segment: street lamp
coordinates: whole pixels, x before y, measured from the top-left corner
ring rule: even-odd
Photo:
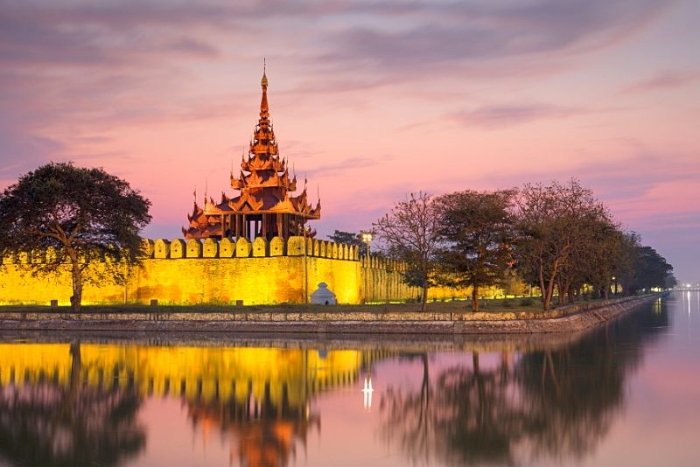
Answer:
[[[372,240],[373,236],[371,232],[362,232],[361,235],[362,242],[365,243],[366,247],[366,256],[369,257],[370,255],[370,244]]]
[[[617,289],[618,289],[617,285],[617,281],[616,276],[614,276],[612,277],[613,285],[613,295],[616,296],[617,294]]]
[[[372,240],[372,232],[361,232],[361,238],[362,242],[366,244],[366,259],[364,269],[364,298],[363,302],[367,304],[367,299],[369,296],[368,290],[370,267],[370,244]]]

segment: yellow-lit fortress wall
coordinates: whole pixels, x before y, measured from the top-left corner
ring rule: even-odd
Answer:
[[[420,297],[420,289],[406,285],[403,280],[404,264],[380,258],[359,258],[357,247],[300,237],[291,237],[286,243],[279,237],[268,242],[259,237],[253,243],[241,238],[235,242],[228,240],[144,240],[145,256],[140,267],[130,268],[127,284],[105,281],[99,287],[85,283],[82,304],[147,304],[154,300],[163,305],[206,304],[235,305],[254,305],[296,303],[307,303],[321,281],[336,295],[338,304],[356,304],[367,302],[402,301]],[[52,276],[32,277],[28,263],[44,261],[41,256],[22,255],[16,258],[3,258],[0,268],[0,304],[47,304],[56,299],[59,305],[68,305],[72,291],[69,266],[65,265],[60,273]],[[430,288],[429,301],[468,297],[468,290],[456,290],[448,288]],[[484,291],[483,296],[494,296],[502,293],[497,289]]]
[[[293,237],[285,243],[281,238],[275,238],[268,242],[259,237],[253,243],[241,238],[235,243],[228,240],[217,241],[209,239],[203,242],[196,240],[145,240],[146,253],[141,266],[132,268],[126,284],[104,283],[99,287],[86,284],[83,293],[83,304],[147,303],[157,299],[159,304],[235,304],[241,302],[245,305],[295,303],[305,303],[321,282],[325,282],[336,295],[339,304],[361,303],[362,264],[358,258],[357,248],[324,241]],[[4,258],[0,273],[0,304],[47,304],[56,299],[60,305],[68,305],[71,293],[71,281],[68,265],[57,275],[38,277],[31,276],[28,262],[43,260],[39,257],[29,258],[25,256],[18,258]]]

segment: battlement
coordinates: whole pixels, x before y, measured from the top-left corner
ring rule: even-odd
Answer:
[[[237,258],[254,258],[288,256],[302,256],[353,261],[360,261],[358,246],[345,245],[329,241],[293,236],[286,241],[280,237],[275,237],[268,241],[260,236],[251,242],[244,238],[240,238],[235,241],[226,238],[219,240],[209,238],[204,240],[192,239],[187,240],[179,239],[170,240],[162,239],[143,239],[143,251],[146,259],[167,259],[220,258],[224,259]]]
[[[87,284],[83,292],[83,304],[144,303],[155,301],[161,304],[250,304],[308,303],[311,295],[322,281],[336,295],[338,303],[346,304],[415,298],[419,291],[404,282],[402,273],[408,266],[404,263],[376,256],[360,257],[358,247],[327,241],[294,236],[286,241],[279,236],[267,241],[261,237],[251,242],[243,237],[236,241],[207,239],[143,240],[143,260],[140,267],[129,268],[127,283],[120,284],[106,276],[100,285]],[[71,289],[70,265],[62,264],[57,273],[49,277],[35,277],[30,274],[32,264],[55,262],[57,252],[49,250],[17,254],[0,259],[0,303],[48,303],[57,299],[59,304],[67,303]],[[453,296],[455,291],[444,292],[434,289],[434,297]],[[99,258],[89,258],[95,263],[99,270]]]
[[[192,239],[187,240],[181,239],[143,239],[143,259],[197,259],[265,258],[285,256],[321,258],[361,262],[362,268],[389,271],[406,271],[407,265],[403,262],[378,256],[359,257],[359,247],[322,240],[293,236],[286,241],[280,237],[275,237],[268,242],[260,236],[251,242],[244,238],[233,241],[227,238],[220,240],[208,238],[204,240]],[[25,252],[0,258],[2,264],[37,264],[52,262],[56,256],[54,249],[50,247],[48,250],[29,253]]]

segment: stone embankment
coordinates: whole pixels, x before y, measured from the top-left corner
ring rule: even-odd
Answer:
[[[4,313],[0,321],[0,330],[94,332],[192,332],[245,334],[249,333],[358,334],[518,334],[575,332],[584,330],[614,318],[645,303],[658,299],[661,295],[647,295],[596,302],[578,304],[546,312],[462,313],[448,312],[387,312],[379,305],[376,312],[359,311],[325,312],[322,306],[310,307],[309,311],[293,312],[276,311],[266,312],[181,313],[175,312],[75,314],[71,313]]]

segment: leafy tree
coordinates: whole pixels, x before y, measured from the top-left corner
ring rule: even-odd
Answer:
[[[633,280],[630,286],[630,292],[635,293],[640,290],[646,290],[654,288],[665,288],[667,284],[675,281],[675,278],[671,279],[673,268],[656,250],[648,246],[638,246],[636,250],[636,254],[635,272]]]
[[[0,196],[0,254],[4,256],[22,253],[47,255],[42,262],[29,261],[28,265],[35,275],[61,271],[69,263],[72,280],[71,304],[75,312],[80,310],[84,282],[98,285],[109,275],[119,282],[124,280],[124,266],[137,263],[141,247],[139,230],[150,222],[149,208],[151,203],[130,187],[128,183],[97,168],[78,168],[69,163],[50,163],[20,177],[17,183],[5,189]]]
[[[557,278],[557,287],[559,294],[559,303],[563,304],[568,298],[568,303],[573,303],[575,294],[586,284],[593,286],[601,290],[606,298],[609,291],[612,278],[615,274],[616,264],[620,261],[622,234],[602,205],[598,205],[592,209],[582,211],[577,221],[577,241],[572,245],[570,255],[571,261],[567,261],[562,267]]]
[[[513,222],[509,207],[515,192],[511,190],[506,190],[491,192],[479,192],[468,190],[440,196],[435,201],[438,210],[441,214],[439,234],[442,244],[439,254],[441,266],[448,272],[444,277],[449,278],[449,285],[460,287],[472,287],[472,310],[476,312],[479,307],[479,290],[485,287],[501,284],[505,279],[512,257],[512,244],[514,239]]]
[[[615,283],[619,285],[622,290],[625,294],[629,294],[634,293],[633,289],[636,275],[635,271],[637,264],[638,251],[641,246],[641,237],[635,232],[626,232],[621,236],[619,255],[615,267]]]
[[[607,219],[607,213],[605,207],[593,197],[591,190],[581,187],[578,181],[572,180],[566,186],[555,181],[549,186],[527,184],[520,192],[516,202],[518,241],[515,253],[521,273],[532,283],[538,284],[542,292],[543,309],[550,309],[553,295],[558,283],[571,267],[577,253],[583,249],[595,247],[590,240],[587,225],[597,219]],[[567,292],[568,285],[559,283],[563,288],[559,290],[560,297]]]
[[[373,224],[374,230],[387,247],[387,255],[406,262],[410,268],[405,278],[420,283],[422,290],[422,311],[426,310],[428,288],[433,284],[431,277],[435,263],[435,255],[438,243],[439,216],[434,203],[429,194],[420,192],[410,194],[409,198],[396,204],[390,212]]]
[[[367,252],[367,245],[363,242],[361,233],[357,233],[344,231],[335,230],[334,234],[327,236],[330,240],[336,243],[359,247],[358,248],[359,256],[361,257],[366,256]]]

